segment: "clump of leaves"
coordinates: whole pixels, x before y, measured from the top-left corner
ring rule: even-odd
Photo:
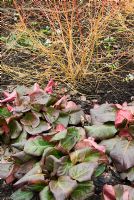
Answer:
[[[74,200],[84,200],[90,197],[94,194],[94,177],[100,176],[106,169],[109,162],[109,157],[112,159],[117,169],[121,174],[123,178],[127,178],[132,182],[134,181],[130,174],[133,174],[134,161],[132,153],[134,149],[134,135],[133,131],[134,123],[134,104],[130,105],[126,104],[122,105],[113,105],[109,104],[97,105],[91,110],[91,123],[87,124],[85,115],[80,106],[69,100],[67,96],[60,97],[54,93],[53,89],[56,85],[51,79],[45,89],[41,89],[37,83],[31,88],[27,88],[23,86],[18,87],[10,94],[4,91],[5,99],[0,100],[0,137],[3,142],[10,144],[18,150],[12,157],[13,163],[11,163],[12,168],[9,172],[9,163],[7,163],[7,172],[4,176],[2,169],[0,172],[0,176],[6,180],[6,183],[12,183],[17,190],[11,197],[11,199],[22,200],[31,200],[37,193],[41,200],[48,200],[52,199],[61,200],[67,199]],[[83,118],[87,125],[83,127]],[[5,166],[5,163],[0,163],[4,166]]]

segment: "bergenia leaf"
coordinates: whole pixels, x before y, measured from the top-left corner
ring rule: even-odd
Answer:
[[[100,156],[100,153],[98,152],[93,151],[91,148],[87,147],[84,148],[76,150],[75,151],[70,153],[70,158],[72,163],[75,164],[79,162],[83,162],[92,161],[94,162],[99,160]]]
[[[65,138],[61,140],[60,145],[65,151],[69,152],[75,145],[78,140],[79,140],[80,136],[77,129],[74,127],[69,127],[67,130],[67,134]]]
[[[126,171],[127,172],[121,173],[121,176],[124,180],[126,177],[129,181],[134,182],[134,167],[131,168]]]
[[[93,195],[94,191],[94,186],[92,181],[84,181],[86,182],[78,183],[78,184],[77,188],[72,192],[71,196],[71,200],[85,200],[89,198],[89,200],[92,195]]]
[[[114,122],[115,120],[115,114],[116,116],[115,109],[114,110],[113,105],[109,104],[103,104],[98,107],[90,110],[90,111],[92,122],[95,126],[96,123],[96,125],[105,123],[106,122]]]
[[[36,135],[42,133],[51,129],[51,127],[48,123],[44,121],[40,121],[40,124],[36,127],[32,128],[34,127],[29,126],[25,126],[25,130],[30,134],[32,135]]]
[[[63,176],[67,175],[68,177],[69,173],[69,170],[73,165],[71,161],[69,160],[68,156],[64,156],[61,158],[60,159],[61,162],[59,167],[58,168],[57,172],[57,176]]]
[[[31,170],[20,179],[14,184],[14,186],[19,187],[27,183],[35,184],[38,183],[45,182],[44,179],[44,175],[42,174],[42,170],[39,164],[37,163]]]
[[[48,107],[47,109],[46,107],[46,112],[44,114],[45,117],[48,122],[51,123],[55,122],[58,118],[59,116],[59,110],[56,110],[56,109],[52,107]]]
[[[66,128],[65,130],[62,131],[56,134],[52,137],[51,142],[61,140],[65,138],[66,138],[67,132]]]
[[[84,127],[89,137],[94,137],[96,139],[101,139],[99,140],[106,139],[113,137],[116,133],[117,131],[114,125],[109,125],[103,124],[105,125],[98,125],[86,126]]]
[[[132,113],[130,111],[126,110],[121,110],[117,111],[117,112],[115,120],[115,126],[117,127],[122,124],[124,120],[127,120],[129,122],[133,120],[134,119]]]
[[[48,142],[44,140],[41,136],[36,136],[38,137],[31,138],[25,143],[24,150],[26,153],[34,156],[40,156],[42,155],[44,150],[48,147],[52,147],[52,145]]]
[[[28,126],[33,126],[31,127],[35,128],[40,124],[40,120],[38,115],[34,112],[27,112],[21,120],[20,120],[22,124]]]
[[[19,136],[22,131],[22,127],[19,123],[18,121],[14,120],[10,122],[8,126],[9,126],[11,137],[11,139],[15,139]]]
[[[134,141],[129,141],[125,139],[120,140],[118,143],[116,143],[114,147],[111,151],[110,153],[110,157],[112,158],[117,169],[117,170],[121,172],[126,170],[134,166],[134,158],[133,154],[134,150]]]
[[[6,107],[0,107],[0,116],[4,117],[5,118],[12,116],[11,115],[11,114]]]
[[[94,138],[90,137],[88,139],[84,139],[83,141],[78,142],[76,146],[74,147],[77,149],[81,149],[87,147],[92,147],[100,152],[105,153],[105,147],[96,143]]]
[[[69,174],[71,178],[76,180],[80,182],[87,181],[91,180],[91,178],[94,172],[98,165],[98,163],[96,162],[84,162],[79,164],[78,164],[74,166],[69,170]]]
[[[66,128],[68,126],[69,120],[69,116],[67,115],[62,115],[64,116],[59,116],[59,117],[55,123],[56,123],[56,126],[60,124],[61,125],[62,125]]]
[[[51,172],[51,176],[55,176],[59,167],[61,163],[61,160],[56,158],[55,156],[51,155],[49,155],[46,159],[45,164],[45,168],[50,174]]]
[[[34,195],[31,191],[23,190],[20,189],[16,191],[11,195],[10,199],[11,198],[13,200],[31,200],[32,199]]]
[[[8,94],[10,95],[6,98],[2,100],[0,100],[0,103],[5,103],[14,101],[17,95],[17,92],[15,90],[10,94]]]
[[[77,187],[77,183],[74,179],[73,181],[69,176],[62,176],[57,179],[59,180],[51,180],[49,184],[50,189],[53,194],[55,198],[55,200],[64,200],[68,198],[71,194],[73,190]]]
[[[52,79],[48,82],[48,83],[45,89],[44,90],[46,93],[51,94],[53,93],[53,86],[54,88],[56,84],[55,83]]]
[[[39,194],[40,200],[54,200],[54,198],[51,192],[50,191],[49,187],[47,186],[45,187],[44,188]]]
[[[70,114],[69,116],[70,116],[69,120],[69,124],[72,125],[79,125],[77,124],[81,123],[82,116],[83,118],[84,116],[84,112],[81,110]]]
[[[113,186],[111,185],[106,185],[108,184],[104,185],[103,190],[103,194],[104,200],[116,200],[115,191]]]

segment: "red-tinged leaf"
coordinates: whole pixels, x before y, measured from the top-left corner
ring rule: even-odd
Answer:
[[[71,113],[72,112],[78,111],[82,108],[80,106],[76,105],[77,104],[72,101],[68,101],[66,105],[65,109],[63,109],[63,112],[67,112]]]
[[[20,187],[28,183],[29,184],[43,183],[45,182],[44,178],[44,174],[42,174],[42,170],[39,164],[37,163],[31,170],[20,179],[13,185],[16,187]]]
[[[46,105],[50,103],[49,102],[53,101],[53,97],[43,91],[38,91],[37,93],[37,91],[32,93],[28,96],[30,96],[30,100],[32,104]]]
[[[121,131],[120,129],[119,136],[122,137],[129,139],[127,140],[132,140],[133,139],[128,129],[122,129]]]
[[[8,128],[7,124],[3,124],[2,127],[3,132],[6,134],[8,134],[10,131],[9,126]]]
[[[17,95],[17,92],[15,90],[9,95],[8,96],[8,97],[2,100],[0,100],[0,103],[5,103],[14,101]]]
[[[55,130],[56,132],[60,132],[65,130],[66,129],[63,124],[58,124],[57,126],[56,124]]]
[[[112,185],[106,185],[108,184],[104,185],[103,190],[103,194],[104,200],[116,200],[114,188]]]
[[[42,92],[44,90],[40,89],[40,88],[39,84],[35,83],[34,85],[33,92],[37,92],[37,93],[41,91]]]
[[[127,120],[127,122],[130,122],[134,119],[132,113],[130,111],[126,110],[119,110],[118,112],[117,110],[115,121],[115,126],[117,127],[122,124],[124,120]]]
[[[67,104],[67,100],[68,96],[63,95],[65,96],[61,97],[61,99],[60,99],[56,102],[54,106],[56,107],[54,108],[60,109],[61,108],[65,108]]]
[[[13,112],[14,110],[14,108],[8,104],[7,103],[7,108],[9,112]]]
[[[3,91],[3,94],[5,98],[9,97],[10,95],[10,93],[6,91]]]
[[[48,82],[48,83],[45,89],[44,90],[46,93],[51,94],[53,93],[53,86],[54,88],[56,84],[55,83],[52,79]]]
[[[105,147],[96,143],[94,139],[95,138],[89,137],[88,139],[84,139],[84,140],[77,143],[75,147],[76,149],[80,149],[88,147],[92,147],[100,152],[105,153]]]
[[[5,180],[7,184],[10,184],[11,183],[16,179],[14,175],[18,170],[19,169],[19,165],[17,165],[15,164],[10,171]]]
[[[36,161],[35,160],[31,160],[19,166],[19,170],[18,168],[17,172],[14,173],[15,178],[20,179],[21,178],[31,170],[35,164]]]

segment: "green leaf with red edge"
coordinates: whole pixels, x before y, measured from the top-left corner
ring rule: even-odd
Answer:
[[[50,191],[49,187],[48,186],[44,187],[44,188],[39,194],[40,200],[55,200],[51,192]]]
[[[64,139],[67,135],[67,129],[64,130],[54,135],[50,141],[52,142],[57,141]]]
[[[93,162],[92,161],[94,162],[99,160],[100,156],[101,156],[99,152],[94,151],[90,148],[88,147],[87,149],[86,147],[81,149],[75,150],[75,151],[70,153],[70,158],[72,163],[75,164],[79,162],[85,162],[89,161]]]
[[[117,131],[114,125],[110,125],[102,124],[103,125],[98,125],[86,126],[84,127],[89,137],[94,137],[95,139],[99,139],[101,140],[111,138],[115,135]]]
[[[92,181],[84,181],[86,182],[78,183],[78,184],[77,188],[72,192],[71,196],[71,200],[86,200],[86,199],[91,197],[94,193],[94,185]]]
[[[84,162],[79,164],[78,164],[72,167],[69,171],[69,173],[70,177],[80,182],[87,181],[91,180],[91,178],[98,165],[98,163],[96,162]]]
[[[47,111],[43,113],[46,119],[49,123],[53,123],[54,122],[58,119],[59,115],[59,112],[61,111],[54,109],[56,108],[51,107],[47,107],[46,110]]]
[[[61,140],[60,145],[64,150],[68,152],[74,147],[76,143],[80,138],[80,136],[77,129],[74,127],[69,127],[67,130],[67,134],[65,138]]]
[[[53,194],[55,198],[55,200],[64,200],[68,198],[76,187],[77,187],[77,183],[74,179],[73,181],[69,176],[62,176],[57,179],[59,180],[51,180],[49,184],[50,189]]]
[[[31,200],[32,199],[34,195],[33,192],[32,192],[28,190],[24,190],[20,189],[16,191],[11,195],[10,199],[11,198],[13,200]]]
[[[11,139],[15,139],[19,136],[22,131],[22,127],[18,121],[15,120],[11,121],[8,125],[10,130],[11,138]]]
[[[36,128],[40,123],[40,120],[38,115],[34,112],[27,112],[20,121],[23,125],[30,126],[32,126],[32,128]]]
[[[49,147],[53,147],[53,145],[46,141],[40,136],[36,136],[38,137],[31,138],[25,143],[24,150],[26,153],[34,156],[40,156],[42,155],[44,150]]]
[[[36,135],[42,133],[51,129],[51,127],[48,123],[44,121],[40,121],[40,124],[35,128],[34,128],[30,126],[26,126],[24,127],[27,132],[32,135]]]
[[[56,122],[55,123],[56,125],[61,124],[65,126],[63,127],[67,127],[68,125],[69,120],[69,116],[67,115],[60,115]]]

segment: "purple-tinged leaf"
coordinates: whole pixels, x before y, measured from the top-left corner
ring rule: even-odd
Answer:
[[[25,113],[24,117],[20,120],[22,124],[28,126],[32,126],[32,128],[36,128],[40,123],[40,120],[38,115],[34,112],[28,112],[26,113]]]
[[[111,151],[110,153],[110,157],[111,157],[117,169],[117,170],[121,172],[126,170],[134,166],[134,154],[133,156],[134,148],[134,141],[130,141],[123,139],[121,140],[117,143],[116,143],[114,147]]]
[[[90,110],[90,111],[92,122],[95,125],[102,124],[106,122],[113,122],[115,121],[115,117],[116,113],[114,108],[112,104],[106,104],[108,103],[104,104],[103,104],[96,108]]]
[[[44,121],[40,121],[40,124],[36,127],[34,128],[30,126],[25,126],[25,130],[30,134],[33,135],[37,135],[46,131],[47,131],[51,129],[51,127],[48,123]]]
[[[57,179],[59,180],[51,180],[49,184],[50,189],[53,194],[55,198],[55,200],[64,200],[68,198],[76,187],[77,187],[77,183],[74,179],[73,181],[69,176],[62,176]]]
[[[69,117],[70,117],[69,120],[69,124],[72,125],[79,125],[77,124],[81,123],[82,117],[84,117],[84,112],[81,110],[70,114]]]
[[[27,183],[30,184],[42,183],[46,182],[44,180],[44,175],[42,174],[42,170],[39,164],[37,163],[31,170],[20,179],[14,184],[15,187],[19,187]]]

